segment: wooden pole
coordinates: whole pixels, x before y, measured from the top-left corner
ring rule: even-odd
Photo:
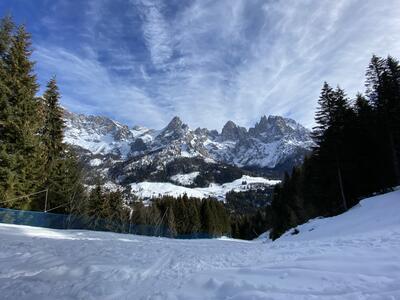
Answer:
[[[48,189],[46,189],[45,201],[45,205],[44,212],[47,212],[47,208],[48,196]]]

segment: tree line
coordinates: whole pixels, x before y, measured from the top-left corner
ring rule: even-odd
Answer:
[[[143,201],[137,200],[129,204],[125,200],[123,194],[119,191],[111,191],[107,190],[98,183],[89,193],[87,197],[72,209],[71,213],[78,218],[74,221],[80,223],[83,227],[94,230],[104,230],[145,235],[162,236],[174,238],[199,238],[214,237],[231,234],[231,220],[228,211],[223,203],[215,199],[209,198],[202,199],[189,197],[185,194],[179,197],[165,196],[154,198],[145,203]]]
[[[186,237],[190,238],[197,237],[214,237],[224,235],[230,235],[231,230],[230,223],[230,217],[223,203],[215,199],[209,198],[202,199],[189,197],[185,194],[176,198],[169,196],[164,196],[153,200],[148,206],[144,206],[142,202],[136,202],[132,208],[132,222],[135,224],[142,224],[151,225],[155,228],[163,229],[166,235],[170,237]]]
[[[275,188],[271,210],[271,238],[275,239],[287,230],[318,216],[331,216],[339,214],[354,206],[363,198],[371,195],[376,192],[384,192],[400,184],[400,70],[399,61],[390,56],[384,58],[373,56],[367,69],[366,76],[366,94],[358,94],[355,99],[351,100],[347,97],[344,90],[339,87],[333,89],[327,82],[323,85],[318,103],[318,109],[315,115],[316,125],[313,131],[313,135],[316,146],[301,166],[295,167],[290,175],[286,173],[282,184]]]

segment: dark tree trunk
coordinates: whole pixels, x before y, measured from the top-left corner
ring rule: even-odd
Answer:
[[[399,161],[398,157],[394,140],[393,134],[390,130],[389,134],[390,146],[392,154],[393,164],[395,179],[396,185],[399,185],[400,183],[400,168]]]
[[[344,191],[342,176],[341,170],[338,164],[337,166],[338,178],[339,184],[342,200],[343,209],[346,211],[347,211],[348,207]]]

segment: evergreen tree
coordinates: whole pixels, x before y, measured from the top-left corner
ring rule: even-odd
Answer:
[[[43,142],[45,146],[46,150],[46,168],[51,170],[54,162],[62,156],[65,146],[63,142],[65,124],[63,118],[63,112],[59,102],[60,100],[60,95],[58,87],[54,77],[47,83],[47,89],[43,96],[45,120],[44,119],[43,138]]]
[[[302,223],[313,217],[335,215],[358,203],[361,198],[378,191],[384,191],[399,183],[400,139],[400,69],[398,61],[389,56],[386,60],[373,55],[366,74],[366,97],[358,94],[352,107],[343,91],[338,87],[335,91],[325,82],[319,101],[319,108],[316,114],[317,125],[314,131],[314,135],[317,146],[309,158],[305,159],[302,167],[298,170],[294,170],[291,176],[286,175],[282,184],[276,188],[271,206],[272,222],[271,238],[276,238],[290,228]]]
[[[211,235],[211,236],[215,236],[216,234],[216,219],[211,206],[211,200],[209,199],[204,199],[202,202],[201,210],[202,230],[205,233],[207,233]]]
[[[9,48],[2,61],[7,75],[2,80],[2,84],[7,87],[5,95],[2,95],[0,116],[1,120],[0,167],[0,197],[3,199],[8,199],[36,192],[41,185],[43,176],[43,152],[41,148],[38,134],[40,126],[38,114],[38,102],[35,96],[38,89],[35,76],[33,73],[33,63],[30,59],[31,51],[30,35],[26,31],[24,26],[20,26],[12,37]],[[33,198],[26,198],[22,204],[20,200],[10,204],[9,206],[29,208],[32,204]]]
[[[344,91],[338,87],[336,90],[332,90],[327,83],[324,83],[319,101],[318,100],[319,107],[316,113],[316,119],[317,126],[315,127],[314,136],[318,138],[316,140],[318,147],[315,153],[320,160],[320,163],[326,165],[326,170],[325,177],[335,169],[337,186],[339,189],[339,195],[333,192],[332,197],[337,197],[338,195],[341,199],[341,205],[333,205],[332,208],[335,212],[346,211],[348,206],[344,189],[343,168],[343,159],[342,154],[344,150],[343,135],[343,131],[349,112],[349,106]],[[332,192],[336,189],[332,187]]]
[[[374,55],[373,56],[367,69],[365,87],[366,85],[366,94],[369,100],[377,106],[379,106],[379,100],[382,96],[383,79],[385,68],[385,61],[381,58]]]
[[[316,149],[318,152],[318,149],[324,141],[324,135],[327,129],[330,127],[332,119],[332,113],[334,109],[334,92],[327,82],[324,82],[318,102],[319,108],[315,114],[315,120],[318,125],[313,128],[313,132],[312,134],[314,139],[318,146]]]
[[[86,209],[86,214],[88,218],[89,224],[88,224],[91,228],[95,230],[100,228],[103,224],[102,225],[103,210],[104,196],[101,185],[98,183],[95,188],[92,189],[87,200]]]
[[[0,24],[0,200],[4,201],[7,196],[7,189],[10,194],[10,186],[12,183],[13,177],[11,166],[16,163],[11,161],[12,157],[8,154],[7,148],[10,148],[4,143],[8,142],[5,138],[6,130],[7,130],[6,126],[8,123],[8,116],[10,108],[8,101],[11,93],[9,83],[9,67],[6,60],[9,54],[9,50],[12,42],[14,25],[10,17],[1,19]]]
[[[384,102],[386,106],[382,109],[385,117],[390,149],[395,180],[396,185],[400,184],[400,68],[399,61],[390,56],[386,60],[384,82],[384,100],[379,102]]]
[[[351,160],[355,166],[349,176],[354,179],[352,184],[354,196],[366,196],[378,191],[385,185],[381,170],[385,170],[385,165],[379,157],[379,154],[381,146],[379,142],[379,134],[377,130],[378,125],[376,122],[376,114],[370,102],[361,94],[357,94],[354,106],[354,111],[356,116],[350,129],[351,129],[351,141],[349,141],[348,152],[352,154]],[[367,162],[374,162],[372,163],[365,163]]]
[[[386,183],[387,187],[400,184],[400,157],[399,153],[400,119],[399,115],[400,111],[400,98],[399,77],[400,69],[398,61],[389,56],[386,60],[373,55],[366,74],[367,76],[366,84],[368,100],[373,104],[377,114],[377,130],[379,133],[379,142],[381,146],[379,150],[381,158],[384,166],[381,172],[387,174]],[[391,170],[390,174],[387,170]]]
[[[12,38],[12,34],[15,27],[15,26],[12,20],[11,16],[6,16],[0,20],[0,54],[1,64],[4,64],[4,61],[7,56],[11,44]]]
[[[43,126],[41,133],[41,138],[45,155],[45,169],[46,179],[43,184],[43,189],[47,189],[49,192],[48,202],[53,206],[64,206],[58,211],[62,212],[66,210],[68,202],[71,201],[72,196],[81,190],[81,169],[74,151],[63,142],[65,127],[63,117],[63,111],[60,105],[60,95],[55,78],[53,78],[47,83],[47,88],[44,94],[42,103],[44,119]]]
[[[104,224],[105,229],[115,232],[125,232],[127,229],[128,220],[129,216],[128,213],[124,207],[122,193],[119,191],[111,191],[103,193],[103,202],[101,208],[101,219]]]
[[[187,218],[188,222],[187,231],[189,233],[196,234],[197,232],[198,234],[201,229],[201,222],[198,208],[199,204],[197,200],[195,199],[188,199],[187,208]]]
[[[168,207],[167,210],[166,226],[168,231],[168,236],[171,237],[175,237],[177,236],[177,232],[175,218],[173,210],[171,207]]]

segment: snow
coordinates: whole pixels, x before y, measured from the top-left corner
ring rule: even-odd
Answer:
[[[171,177],[170,179],[175,182],[182,185],[191,185],[199,174],[201,172],[191,172],[193,173],[181,174],[177,174]]]
[[[400,191],[390,193],[374,197],[374,202],[371,198],[363,200],[357,205],[344,214],[329,218],[319,218],[311,220],[307,223],[297,227],[299,234],[291,236],[290,231],[280,238],[283,240],[310,240],[321,239],[327,236],[342,236],[360,234],[376,230],[388,230],[399,225],[400,223]],[[353,219],[358,220],[355,223]]]
[[[190,197],[204,198],[205,194],[195,188],[190,188],[184,187],[167,182],[142,182],[130,184],[131,188],[131,192],[141,199],[145,199],[157,197],[165,195],[176,197],[186,194]]]
[[[106,134],[102,135],[95,132],[91,132],[83,129],[79,129],[70,127],[65,133],[64,141],[69,144],[75,145],[80,147],[89,151],[93,154],[105,154],[118,152],[123,156],[121,157],[126,157],[130,151],[130,142],[127,140],[116,141],[112,134]]]
[[[238,192],[256,188],[260,185],[275,185],[281,181],[275,180],[271,180],[261,177],[253,177],[245,175],[238,179],[232,182],[220,185],[216,184],[212,184],[208,187],[204,188],[190,188],[181,186],[166,182],[143,182],[131,184],[131,192],[142,199],[147,199],[157,197],[161,195],[167,195],[177,197],[186,194],[190,197],[202,198],[213,197],[223,201],[227,192],[232,191]],[[192,177],[194,173],[186,174]],[[182,175],[178,175],[179,178],[183,180]],[[189,178],[186,176],[185,180]]]
[[[387,194],[367,199],[343,215],[327,219],[317,219],[299,227],[300,232],[297,236],[288,234],[274,242],[268,240],[243,241],[226,238],[207,240],[177,240],[162,238],[73,230],[54,230],[24,226],[0,224],[0,294],[2,299],[172,299],[335,299],[400,299],[400,190]]]
[[[90,160],[90,166],[99,166],[104,162],[100,159],[97,158],[95,159]]]

